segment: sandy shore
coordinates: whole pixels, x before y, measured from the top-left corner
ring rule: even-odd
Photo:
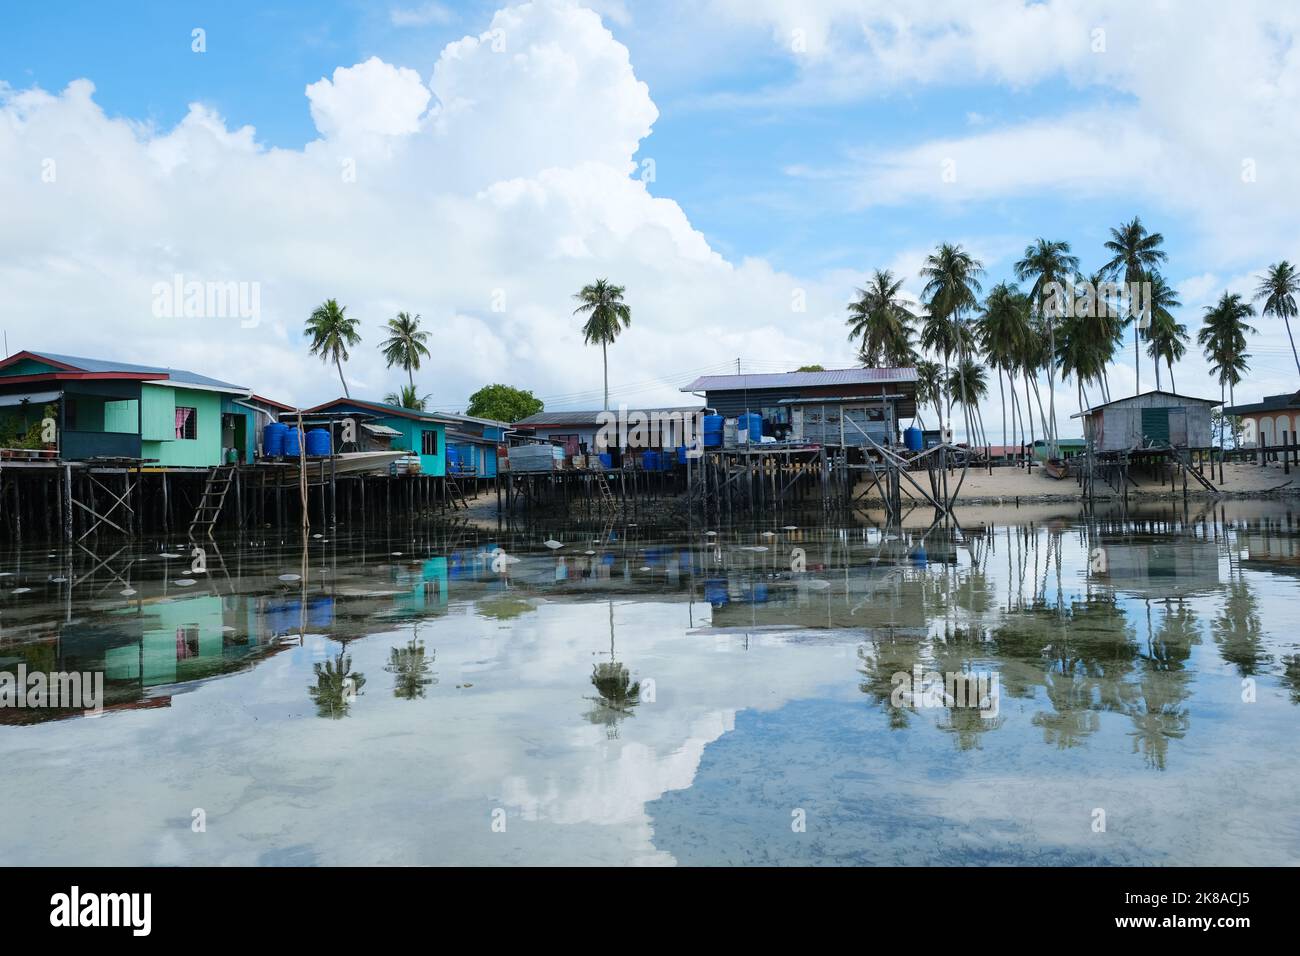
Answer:
[[[958,503],[1001,504],[1018,504],[1037,501],[1079,500],[1082,496],[1080,486],[1073,477],[1055,480],[1038,468],[1030,472],[1017,468],[994,468],[991,475],[987,469],[971,469],[962,483]],[[1284,474],[1282,464],[1273,463],[1263,466],[1245,463],[1231,463],[1224,468],[1224,481],[1213,480],[1220,494],[1235,495],[1278,494],[1300,494],[1300,468],[1293,466],[1290,475]],[[1131,476],[1137,485],[1129,487],[1129,499],[1139,498],[1182,497],[1182,485],[1180,476],[1171,487],[1167,475],[1163,480],[1135,469]],[[1213,494],[1194,481],[1189,481],[1187,494],[1199,497]],[[1120,496],[1103,486],[1098,489],[1098,498]],[[904,495],[920,500],[919,496],[904,482]],[[929,488],[924,475],[914,475],[922,486]],[[954,472],[950,479],[950,489],[954,487],[960,472]],[[867,485],[859,484],[854,493],[859,494],[867,490]]]

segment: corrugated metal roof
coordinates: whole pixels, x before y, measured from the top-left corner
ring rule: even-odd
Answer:
[[[1189,402],[1197,402],[1212,406],[1220,404],[1219,399],[1208,399],[1184,395],[1160,389],[1153,389],[1135,396],[1127,396],[1094,405],[1071,415],[1071,418],[1085,417],[1095,412],[1111,406],[1118,405],[1156,395],[1160,395]]]
[[[813,387],[877,383],[896,383],[913,382],[917,380],[916,368],[849,368],[811,372],[797,372],[701,376],[681,390],[689,392],[784,388]]]
[[[1300,392],[1266,396],[1260,402],[1230,406],[1224,410],[1228,416],[1239,416],[1245,414],[1289,410],[1300,407]]]
[[[210,388],[223,388],[235,392],[249,392],[248,388],[226,382],[185,370],[65,355],[55,353],[30,351],[28,353],[38,358],[48,359],[55,363],[71,366],[79,370],[89,372],[111,372],[156,373],[174,382],[198,385]]]
[[[598,418],[606,412],[598,410],[577,410],[542,412],[523,419],[514,424],[517,427],[577,426],[596,427],[603,423]],[[674,413],[693,414],[703,410],[701,405],[651,408],[628,407],[628,412],[638,412],[649,415],[655,413]],[[618,409],[611,409],[610,414],[618,415]]]

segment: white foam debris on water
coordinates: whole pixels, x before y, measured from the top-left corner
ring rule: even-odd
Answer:
[[[593,550],[588,550],[583,553],[588,556],[593,556],[596,552]]]
[[[564,547],[563,543],[554,539],[549,539],[543,543],[547,548],[554,550]]]
[[[775,537],[775,533],[770,531],[765,531],[761,533],[761,537],[766,538],[771,538]]]
[[[20,587],[13,590],[12,594],[21,594],[30,593],[32,589],[24,587]]]
[[[715,531],[705,531],[704,534],[709,537],[715,537],[718,533]]]
[[[399,551],[395,551],[391,553],[391,556],[402,556],[402,552]]]
[[[318,533],[314,533],[312,537],[315,539],[320,539],[322,538],[322,534]]]
[[[787,531],[791,531],[798,530],[797,526],[791,525],[783,526],[782,530]]]
[[[823,579],[815,578],[806,579],[805,586],[815,590],[822,590],[831,587],[830,582]]]
[[[135,589],[127,587],[129,588],[122,589],[119,593],[123,596],[134,596],[137,592]]]
[[[196,581],[190,578],[183,578],[173,581],[173,584],[184,587],[188,587],[194,585]]]
[[[649,566],[642,566],[639,571],[646,572],[652,571],[652,568]]]
[[[278,580],[286,582],[293,582],[301,580],[300,575],[289,573],[279,575]]]
[[[183,556],[178,553],[164,552],[159,555],[165,559],[175,559]]]
[[[68,578],[59,576],[61,577],[55,577],[50,579],[51,583],[61,584],[62,583],[66,583]]]

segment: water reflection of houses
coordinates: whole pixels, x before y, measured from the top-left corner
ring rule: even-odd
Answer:
[[[1188,538],[1180,539],[1159,538],[1135,547],[1134,542],[1102,540],[1093,556],[1093,571],[1099,580],[1106,582],[1114,589],[1138,596],[1163,599],[1213,590],[1220,586],[1218,547],[1213,541]]]

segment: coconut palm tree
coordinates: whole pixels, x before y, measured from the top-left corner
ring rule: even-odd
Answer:
[[[1182,306],[1176,294],[1161,275],[1152,272],[1149,279],[1151,290],[1150,304],[1151,308],[1150,326],[1147,331],[1148,344],[1147,353],[1154,360],[1156,375],[1156,388],[1161,389],[1160,362],[1164,361],[1168,368],[1171,381],[1171,390],[1176,390],[1174,384],[1173,363],[1180,360],[1186,351],[1186,343],[1190,338],[1186,326],[1178,322],[1170,310]]]
[[[424,411],[431,399],[431,395],[419,396],[414,385],[404,385],[399,392],[389,392],[384,399],[385,403],[394,406],[419,411]]]
[[[957,244],[942,243],[927,257],[919,275],[926,282],[921,295],[926,304],[927,314],[922,327],[922,346],[943,355],[945,389],[950,384],[948,373],[951,358],[955,353],[960,361],[974,338],[972,331],[964,322],[964,313],[977,309],[982,288],[978,278],[983,272],[982,263]],[[949,389],[947,396],[947,410],[951,412],[952,397]]]
[[[1149,233],[1136,215],[1132,221],[1111,229],[1111,238],[1103,245],[1112,256],[1101,269],[1108,276],[1122,276],[1127,289],[1129,321],[1134,325],[1134,341],[1135,371],[1137,382],[1135,394],[1140,394],[1140,347],[1139,343],[1141,326],[1133,293],[1135,286],[1144,280],[1146,275],[1167,259],[1167,254],[1159,248],[1163,243],[1163,236],[1159,233]]]
[[[1014,270],[1018,280],[1032,282],[1029,295],[1037,314],[1046,327],[1049,357],[1056,354],[1055,330],[1057,315],[1048,314],[1055,310],[1048,308],[1048,299],[1063,295],[1079,265],[1078,258],[1070,253],[1070,244],[1065,241],[1050,241],[1040,237],[1032,244],[1026,247],[1023,257],[1015,263]],[[1054,404],[1054,361],[1049,361],[1047,366],[1049,389],[1049,416],[1050,430],[1046,436],[1049,457],[1056,457],[1058,453],[1056,445],[1056,420]]]
[[[573,297],[581,303],[573,312],[587,317],[583,330],[585,344],[599,343],[602,348],[602,357],[604,368],[604,410],[609,410],[607,346],[615,341],[620,332],[630,324],[630,307],[623,302],[624,287],[611,284],[605,279],[601,279],[585,287]]]
[[[380,347],[387,361],[387,367],[400,366],[408,372],[408,383],[414,388],[413,370],[420,370],[421,358],[430,358],[430,352],[425,344],[429,334],[419,328],[420,318],[418,314],[413,317],[408,313],[403,311],[387,322],[389,337],[382,342]]]
[[[1116,300],[1117,285],[1101,270],[1086,277],[1080,273],[1076,278],[1076,300],[1087,300],[1076,306],[1076,314],[1086,320],[1079,328],[1079,334],[1086,334],[1092,338],[1096,349],[1101,358],[1100,371],[1097,381],[1104,401],[1110,401],[1108,368],[1122,342],[1123,328],[1122,310]]]
[[[358,332],[359,320],[346,317],[346,307],[338,305],[337,300],[330,298],[313,311],[306,324],[304,331],[311,339],[310,352],[321,357],[322,361],[333,361],[336,365],[346,398],[350,396],[342,370],[342,363],[350,358],[348,348],[357,346],[362,341]]]
[[[921,408],[932,403],[936,412],[938,428],[942,428],[943,414],[942,406],[943,392],[943,369],[938,363],[927,360],[916,362],[917,378],[916,404]]]
[[[1203,325],[1197,336],[1197,342],[1204,350],[1204,354],[1221,386],[1221,404],[1235,404],[1235,385],[1241,381],[1242,374],[1249,370],[1246,335],[1256,333],[1256,329],[1244,320],[1255,315],[1254,307],[1245,302],[1239,294],[1231,294],[1225,291],[1216,305],[1206,308]],[[1221,447],[1227,418],[1225,414],[1221,427]],[[1223,402],[1225,388],[1227,392],[1227,403]]]
[[[1286,327],[1298,373],[1300,373],[1300,354],[1297,354],[1295,342],[1289,324],[1290,319],[1297,316],[1296,294],[1300,292],[1300,273],[1288,261],[1284,260],[1269,267],[1261,281],[1255,295],[1255,300],[1264,299],[1261,314],[1283,318]]]
[[[907,365],[914,355],[912,323],[916,317],[903,302],[899,295],[903,282],[895,279],[890,270],[876,270],[867,286],[857,290],[857,299],[848,306],[850,316],[848,320],[850,342],[861,340],[860,357],[865,367],[877,367],[883,364],[898,367]]]
[[[968,431],[967,442],[971,447],[988,444],[979,410],[979,403],[988,393],[985,368],[972,355],[967,354],[962,357],[958,366],[949,376],[948,391],[964,409],[968,425],[974,420],[974,435]]]
[[[1003,282],[993,287],[987,295],[982,312],[976,324],[976,336],[988,362],[997,371],[1002,415],[1003,446],[1008,445],[1006,396],[1003,385],[1004,373],[1011,384],[1013,400],[1015,396],[1013,376],[1015,372],[1023,338],[1027,334],[1028,322],[1025,298],[1016,286]],[[1013,410],[1011,431],[1015,432],[1015,414]]]

